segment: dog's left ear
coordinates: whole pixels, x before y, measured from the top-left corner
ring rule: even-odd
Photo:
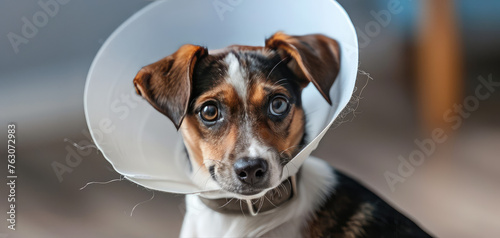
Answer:
[[[311,81],[330,105],[331,101],[329,94],[330,89],[334,82],[340,70],[340,51],[338,42],[326,36],[320,34],[316,34],[300,36],[291,36],[278,32],[266,40],[266,47],[278,52],[282,58],[291,57],[288,62],[288,66],[296,76],[303,80],[300,84],[304,87]]]
[[[204,47],[186,44],[180,47],[175,53],[160,60],[141,69],[136,76],[133,82],[137,93],[142,96],[156,109],[168,117],[173,122],[178,130],[187,111],[192,89],[192,78],[194,66],[198,59],[208,54],[208,50]]]

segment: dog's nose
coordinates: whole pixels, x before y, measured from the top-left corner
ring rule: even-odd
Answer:
[[[267,172],[268,165],[265,159],[257,158],[246,158],[246,157],[238,160],[234,163],[233,167],[235,172],[238,179],[245,183],[252,184],[250,185],[256,184],[262,181],[265,176]]]

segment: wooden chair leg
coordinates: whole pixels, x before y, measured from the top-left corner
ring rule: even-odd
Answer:
[[[417,86],[418,108],[420,115],[423,128],[426,132],[430,132],[436,128],[441,128],[448,132],[452,132],[450,126],[443,120],[443,116],[446,111],[452,109],[454,103],[459,103],[462,93],[464,83],[462,72],[462,56],[460,44],[460,36],[458,31],[453,0],[421,0],[422,8],[419,29],[417,51]]]

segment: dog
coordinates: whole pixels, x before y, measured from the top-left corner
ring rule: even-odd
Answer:
[[[340,70],[340,48],[337,41],[321,34],[292,36],[279,32],[267,39],[264,47],[235,45],[209,52],[205,47],[187,44],[182,46],[173,54],[142,68],[133,80],[137,93],[147,100],[154,108],[169,118],[182,135],[192,169],[207,179],[196,179],[195,183],[202,187],[210,184],[231,195],[226,198],[209,198],[197,195],[186,195],[186,212],[180,237],[417,237],[431,237],[424,230],[356,181],[330,167],[327,163],[312,156],[305,161],[297,174],[281,182],[281,178],[287,171],[282,168],[306,145],[305,115],[302,107],[301,92],[311,82],[327,102],[331,104],[329,92]]]

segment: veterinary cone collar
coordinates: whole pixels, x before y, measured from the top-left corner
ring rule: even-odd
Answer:
[[[329,92],[332,102],[330,106],[311,83],[304,89],[302,95],[303,108],[307,117],[306,131],[308,145],[286,165],[284,177],[295,174],[314,149],[334,121],[350,100],[354,89],[358,63],[358,49],[357,38],[353,25],[345,11],[336,1],[322,0],[300,0],[291,4],[286,0],[256,1],[235,2],[225,8],[208,1],[197,1],[195,5],[190,1],[163,1],[153,2],[124,22],[106,41],[95,58],[89,72],[86,83],[84,100],[87,123],[94,141],[107,160],[113,165],[114,169],[127,179],[150,189],[174,193],[192,193],[225,195],[221,192],[207,187],[199,187],[192,182],[197,175],[196,171],[192,171],[183,144],[182,136],[169,119],[157,111],[136,93],[132,81],[140,68],[173,53],[183,44],[192,44],[204,46],[210,49],[219,49],[233,44],[259,46],[263,46],[265,40],[277,31],[282,31],[289,35],[324,34],[338,41],[340,46],[341,66],[339,74]]]

